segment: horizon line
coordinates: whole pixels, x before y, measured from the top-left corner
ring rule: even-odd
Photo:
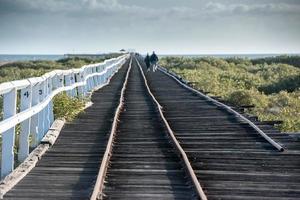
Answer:
[[[255,53],[251,52],[253,53],[156,53],[159,55],[288,55],[286,54],[293,55],[299,55],[300,53],[300,52],[296,52],[290,53],[291,52],[271,53],[273,52],[267,53],[263,53],[259,52]],[[94,53],[54,53],[15,53],[17,54],[9,53],[0,53],[0,55],[38,55],[36,56],[42,55],[40,56],[46,55],[50,55],[48,56],[55,55],[69,55],[67,54],[75,55],[79,54],[84,55],[97,55],[113,53],[123,53],[121,52],[116,51],[117,52]],[[138,53],[141,53],[137,51],[135,51]]]

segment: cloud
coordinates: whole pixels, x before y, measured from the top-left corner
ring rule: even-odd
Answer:
[[[0,0],[0,15],[2,14],[15,12],[20,14],[24,13],[35,14],[33,13],[46,14],[68,14],[72,16],[85,16],[107,14],[118,15],[116,16],[124,15],[128,16],[137,17],[148,19],[169,17],[188,18],[192,16],[196,13],[196,10],[186,7],[168,7],[154,8],[134,5],[122,4],[117,0],[76,0],[78,1],[70,0],[6,0]]]
[[[275,49],[276,45],[293,49],[299,49],[300,17],[300,0],[253,0],[249,1],[241,0],[190,0],[186,1],[178,0],[153,0],[149,1],[133,0],[0,0],[0,52],[7,52],[14,49],[19,50],[23,43],[24,48],[20,51],[26,52],[28,47],[33,52],[44,48],[47,52],[51,46],[53,52],[60,50],[66,52],[73,48],[89,49],[108,48],[117,48],[121,45],[127,46],[133,43],[141,48],[154,47],[181,51],[181,45],[186,44],[186,50],[207,50],[220,46],[227,46],[233,49],[237,49],[243,45],[254,46],[253,48],[266,47],[271,44],[270,50]]]
[[[227,4],[215,2],[208,2],[205,6],[203,10],[206,13],[217,14],[215,13],[224,14],[276,14],[299,14],[300,12],[300,6],[299,4],[277,3],[272,3],[264,4],[266,3],[248,4]]]
[[[300,4],[278,3],[257,3],[258,1],[250,4],[242,3],[227,3],[223,1],[212,1],[207,3],[203,3],[202,6],[190,7],[182,5],[177,7],[175,2],[174,6],[162,6],[157,8],[146,6],[142,4],[138,5],[128,4],[122,3],[118,0],[46,0],[0,0],[0,15],[11,13],[19,13],[20,16],[22,13],[33,14],[37,13],[42,15],[49,14],[69,15],[74,18],[79,17],[88,17],[93,16],[114,17],[112,16],[120,17],[139,18],[149,20],[155,19],[160,20],[168,19],[179,20],[197,20],[203,17],[211,17],[238,15],[271,15],[276,14],[299,15],[300,11]]]

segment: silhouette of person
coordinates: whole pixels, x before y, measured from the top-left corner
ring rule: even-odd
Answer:
[[[158,58],[154,51],[153,51],[152,55],[150,57],[150,62],[152,69],[153,73],[154,72],[157,70],[157,66]]]

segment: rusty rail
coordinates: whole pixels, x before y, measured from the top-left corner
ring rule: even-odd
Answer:
[[[197,178],[195,173],[187,156],[183,149],[176,138],[174,133],[171,128],[163,113],[162,108],[162,107],[156,99],[149,87],[148,83],[141,66],[137,59],[135,58],[140,70],[142,76],[144,80],[145,85],[149,94],[150,95],[157,106],[159,112],[162,119],[164,123],[167,128],[169,134],[171,138],[173,143],[174,143],[176,148],[180,154],[183,160],[189,174],[191,178],[197,193],[201,200],[207,200],[207,198],[202,188],[200,183]]]
[[[115,113],[111,130],[109,139],[106,148],[101,164],[96,181],[93,192],[90,199],[93,200],[102,199],[102,194],[105,176],[107,171],[107,166],[108,166],[111,155],[112,148],[115,135],[117,127],[118,119],[119,116],[124,105],[124,95],[128,81],[129,74],[132,66],[132,56],[131,58],[128,69],[127,71],[125,79],[121,92],[121,96],[119,102],[119,104],[115,112]]]

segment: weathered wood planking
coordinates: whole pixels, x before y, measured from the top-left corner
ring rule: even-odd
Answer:
[[[127,87],[125,91],[125,103],[123,111],[120,115],[117,133],[115,137],[112,155],[107,173],[107,178],[105,179],[104,192],[104,199],[175,199],[197,199],[195,192],[183,165],[172,144],[156,107],[146,89],[143,78],[140,73],[139,69],[135,60],[133,60],[133,64],[128,81]]]

